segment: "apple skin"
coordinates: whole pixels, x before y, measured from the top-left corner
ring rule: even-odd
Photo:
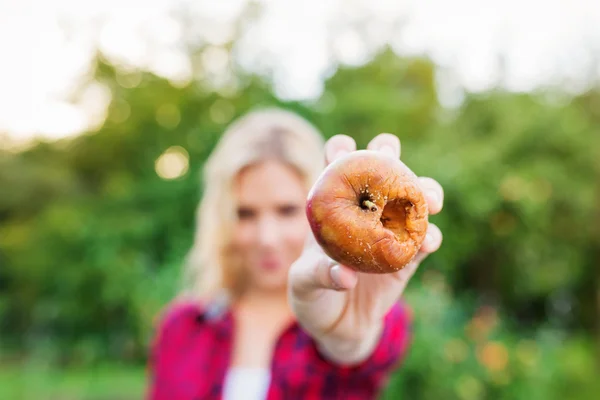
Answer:
[[[417,181],[417,176],[400,160],[376,151],[366,150],[357,150],[336,160],[325,168],[309,192],[306,207],[306,214],[315,238],[326,254],[339,263],[364,273],[391,273],[402,269],[416,256],[424,240],[428,225],[428,210],[426,201]]]

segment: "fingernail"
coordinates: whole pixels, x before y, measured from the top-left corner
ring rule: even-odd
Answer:
[[[381,152],[392,157],[396,157],[396,153],[393,147],[389,145],[385,145],[380,148],[380,150]]]
[[[336,289],[340,289],[344,286],[342,286],[341,277],[341,267],[338,265],[334,265],[330,270],[330,274],[334,288]]]

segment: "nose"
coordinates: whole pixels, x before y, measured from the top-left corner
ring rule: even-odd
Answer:
[[[260,218],[258,226],[257,239],[260,246],[268,248],[273,248],[277,246],[280,235],[276,218],[266,215]]]

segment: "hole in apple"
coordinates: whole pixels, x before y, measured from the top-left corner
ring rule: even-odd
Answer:
[[[406,199],[396,199],[388,202],[384,207],[382,215],[380,220],[385,228],[390,230],[401,240],[408,238],[408,232],[406,229],[406,224],[410,209],[415,206],[413,203]]]
[[[369,211],[373,212],[377,211],[377,207],[375,203],[373,201],[368,193],[363,193],[359,198],[359,204],[362,210]]]

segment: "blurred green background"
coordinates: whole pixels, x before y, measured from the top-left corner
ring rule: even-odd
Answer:
[[[55,141],[40,141],[19,150],[6,139],[0,153],[0,399],[134,399],[144,397],[147,350],[157,314],[178,289],[183,257],[191,245],[196,205],[201,194],[200,175],[204,162],[229,121],[255,107],[277,105],[294,110],[309,119],[328,137],[341,132],[353,136],[361,148],[378,132],[394,132],[402,140],[402,158],[417,174],[434,177],[444,186],[446,195],[444,212],[432,218],[446,236],[439,252],[425,261],[407,290],[406,299],[413,310],[415,325],[413,346],[384,393],[386,399],[596,399],[600,388],[600,83],[574,95],[562,82],[528,93],[512,93],[496,88],[478,94],[466,92],[459,107],[443,107],[438,100],[435,64],[425,57],[401,57],[385,46],[364,65],[352,67],[340,65],[326,78],[324,94],[312,101],[283,101],[276,96],[271,75],[255,75],[232,63],[222,66],[229,79],[217,86],[205,64],[207,52],[233,52],[237,38],[218,47],[201,42],[188,47],[196,77],[190,82],[171,82],[148,71],[123,68],[98,52],[90,82],[109,88],[112,97],[105,122],[77,137]]]

